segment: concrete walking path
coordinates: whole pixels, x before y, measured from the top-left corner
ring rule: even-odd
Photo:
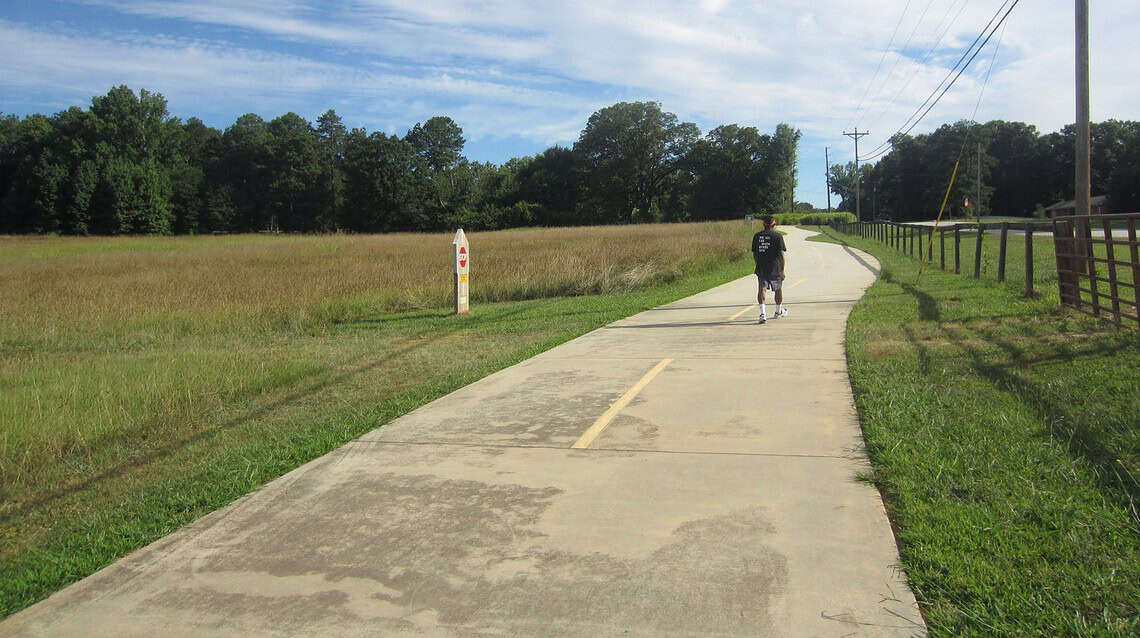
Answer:
[[[867,467],[847,376],[843,343],[846,314],[876,276],[874,258],[839,246],[804,241],[809,232],[788,228],[787,317],[756,325],[755,280],[750,276],[611,324],[450,394],[303,467],[0,623],[0,636],[487,636],[906,636],[926,634],[913,597],[898,570],[895,542],[877,491],[856,478]]]

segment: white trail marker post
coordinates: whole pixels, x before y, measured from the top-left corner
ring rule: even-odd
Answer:
[[[469,245],[463,230],[459,229],[456,233],[453,242],[455,294],[455,302],[456,314],[469,314],[469,280],[470,252]]]

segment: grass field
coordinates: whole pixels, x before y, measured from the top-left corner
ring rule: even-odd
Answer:
[[[324,236],[234,236],[191,238],[0,238],[0,469],[0,615],[6,615],[225,504],[289,470],[454,389],[609,322],[742,276],[750,270],[748,225],[727,223],[511,231],[472,234],[472,316],[451,316],[450,235]]]
[[[873,469],[870,477],[882,491],[899,542],[901,561],[934,635],[1134,636],[1140,634],[1140,481],[1140,333],[1058,308],[1056,286],[1044,286],[1040,298],[1026,297],[1016,279],[1008,285],[928,269],[919,278],[919,262],[875,241],[824,230],[834,240],[869,252],[881,261],[882,275],[854,309],[848,321],[847,344],[851,379]]]

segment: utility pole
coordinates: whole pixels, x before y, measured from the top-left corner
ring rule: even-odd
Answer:
[[[825,146],[825,177],[827,188],[827,209],[829,213],[831,211],[830,184],[830,178],[829,171],[830,167],[828,154],[829,148]]]
[[[1088,0],[1076,0],[1076,150],[1075,167],[1076,171],[1075,182],[1075,211],[1077,215],[1089,215],[1091,190],[1090,185],[1090,135],[1089,112],[1090,108],[1089,87],[1088,13]]]
[[[844,135],[853,138],[855,142],[855,169],[856,191],[856,213],[858,221],[862,221],[861,212],[860,184],[861,178],[859,170],[858,138],[869,134],[869,131],[859,132],[856,126],[854,133],[843,132]]]
[[[980,218],[982,214],[981,201],[981,174],[982,152],[982,145],[980,141],[978,144],[977,164],[976,171],[976,196],[975,213],[980,224]]]

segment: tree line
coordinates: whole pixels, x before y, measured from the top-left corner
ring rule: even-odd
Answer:
[[[1040,216],[1043,208],[1056,202],[1074,199],[1075,125],[1068,125],[1058,132],[1041,135],[1032,124],[997,120],[982,124],[964,121],[943,125],[931,134],[895,136],[891,150],[874,164],[860,164],[860,199],[864,220],[879,214],[900,222],[934,218],[946,193],[955,161],[961,159],[948,204],[954,215],[976,215],[979,208],[985,215]],[[1108,212],[1127,213],[1140,211],[1140,122],[1111,120],[1090,124],[1092,195],[1107,195]],[[829,167],[831,191],[841,196],[840,210],[855,211],[855,165],[851,163]],[[981,188],[978,194],[979,168]],[[963,207],[969,198],[970,208]]]
[[[594,112],[573,147],[552,146],[536,156],[511,159],[501,165],[467,160],[462,130],[450,117],[438,116],[414,125],[402,136],[347,127],[333,109],[311,122],[292,112],[267,121],[255,114],[244,114],[222,132],[193,117],[184,122],[169,115],[165,98],[159,93],[119,86],[93,99],[88,109],[73,107],[52,115],[0,116],[0,232],[116,235],[261,231],[325,232],[435,231],[460,227],[471,229],[720,219],[793,209],[799,131],[781,123],[771,135],[737,124],[718,126],[703,136],[695,123],[682,122],[655,102],[622,102]]]

